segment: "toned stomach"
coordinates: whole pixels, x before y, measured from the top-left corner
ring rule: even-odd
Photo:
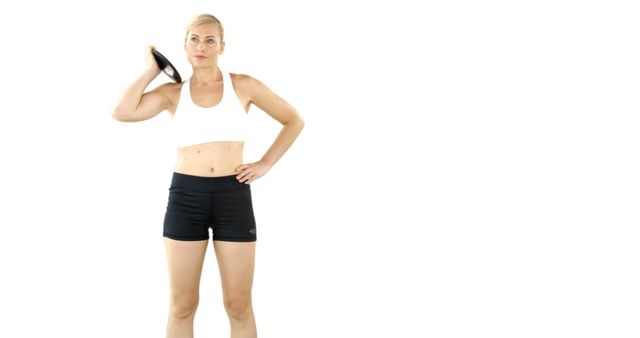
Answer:
[[[209,177],[226,176],[238,174],[235,170],[239,165],[243,164],[243,150],[244,142],[213,142],[178,148],[178,159],[174,170],[175,172],[189,175]]]

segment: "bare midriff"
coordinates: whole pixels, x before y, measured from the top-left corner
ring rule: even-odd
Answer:
[[[178,159],[174,171],[179,173],[196,176],[213,177],[234,175],[239,173],[234,170],[243,163],[243,150],[244,142],[229,141],[227,142],[213,142],[200,144],[178,148]]]

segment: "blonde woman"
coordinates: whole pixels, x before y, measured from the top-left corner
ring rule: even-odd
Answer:
[[[193,337],[193,321],[199,301],[199,285],[203,263],[209,239],[209,228],[212,228],[214,249],[218,264],[223,292],[224,305],[230,321],[232,338],[248,338],[257,336],[255,319],[252,306],[252,291],[257,231],[252,205],[250,184],[265,175],[290,147],[304,127],[304,121],[295,109],[258,80],[248,75],[227,73],[218,67],[218,58],[225,52],[224,27],[217,18],[209,14],[200,14],[187,25],[184,47],[187,58],[192,67],[192,76],[183,83],[166,83],[150,91],[144,92],[149,83],[162,72],[152,54],[153,45],[146,48],[147,68],[122,94],[112,113],[114,119],[127,122],[147,120],[166,110],[171,114],[172,132],[178,156],[170,187],[163,231],[168,265],[171,294],[167,333],[168,338]],[[259,162],[243,163],[243,148],[246,135],[247,114],[252,103],[282,124],[283,128]]]

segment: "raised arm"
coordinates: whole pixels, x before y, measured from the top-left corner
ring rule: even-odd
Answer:
[[[154,46],[148,46],[146,50],[147,69],[122,93],[110,115],[118,121],[129,122],[134,122],[146,120],[155,116],[169,107],[171,101],[167,94],[167,90],[171,83],[164,84],[147,93],[143,93],[146,88],[161,72],[151,52]]]

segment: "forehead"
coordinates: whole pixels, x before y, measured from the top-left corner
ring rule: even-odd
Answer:
[[[196,35],[200,37],[205,37],[210,36],[219,37],[219,29],[216,23],[208,23],[206,24],[202,24],[197,26],[193,28],[189,31],[189,35]]]

